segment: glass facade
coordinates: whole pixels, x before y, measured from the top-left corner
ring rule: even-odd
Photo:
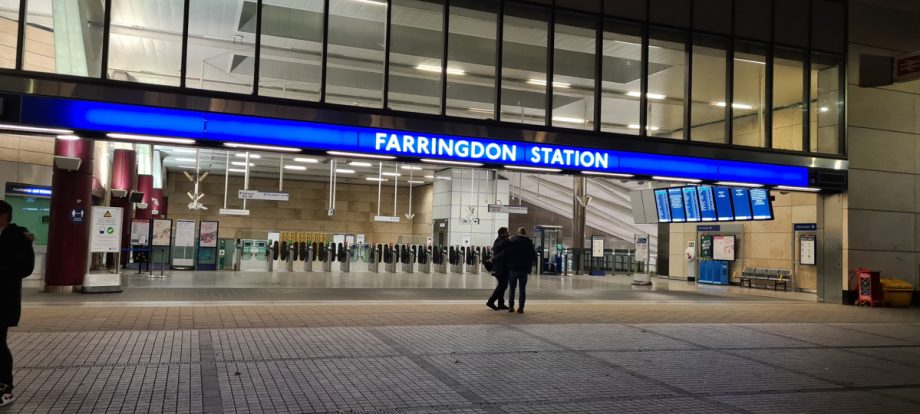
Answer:
[[[0,1],[0,68],[296,100],[463,118],[605,134],[834,155],[844,152],[842,81],[845,73],[846,3],[841,0],[772,1],[720,0],[710,2],[668,1],[585,1],[581,2],[440,0],[77,0]]]

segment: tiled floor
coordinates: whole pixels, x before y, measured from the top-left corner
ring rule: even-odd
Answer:
[[[71,295],[55,300],[35,294],[27,298],[22,325],[10,332],[10,343],[16,359],[17,401],[0,413],[206,412],[211,413],[281,412],[470,413],[918,413],[920,405],[920,310],[849,307],[805,302],[789,297],[764,297],[733,300],[731,291],[709,293],[663,289],[654,292],[671,300],[649,301],[627,295],[608,300],[531,300],[525,314],[489,311],[480,300],[325,300],[272,303],[259,294],[250,301],[175,301],[168,297],[154,300],[104,301],[92,295]],[[720,298],[691,300],[696,294]]]

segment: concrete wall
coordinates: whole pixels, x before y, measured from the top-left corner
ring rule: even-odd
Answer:
[[[451,180],[436,180],[433,185],[433,200],[425,208],[432,213],[434,219],[449,219],[448,232],[448,245],[462,245],[464,234],[470,234],[470,244],[476,246],[491,245],[496,237],[496,232],[499,227],[508,226],[509,213],[488,213],[488,204],[495,202],[495,194],[505,204],[509,204],[509,184],[507,180],[495,180],[493,172],[483,171],[476,171],[475,188],[471,188],[472,177],[469,169],[452,169],[438,172],[437,176],[451,177]],[[464,219],[468,216],[467,206],[476,206],[476,212],[473,216],[479,219],[479,223],[462,223],[460,219]]]
[[[337,184],[336,215],[327,217],[328,183],[309,181],[285,181],[283,190],[289,193],[291,198],[286,202],[254,200],[247,201],[247,207],[251,212],[251,216],[220,216],[217,211],[223,206],[224,176],[209,175],[200,190],[207,195],[201,201],[208,207],[207,211],[191,211],[187,208],[188,198],[185,192],[193,192],[193,184],[180,174],[170,173],[168,177],[169,219],[215,220],[220,222],[220,237],[264,237],[268,231],[297,231],[336,234],[365,234],[367,242],[397,242],[402,237],[412,236],[423,239],[432,233],[431,217],[432,185],[417,186],[413,193],[413,212],[417,214],[411,222],[403,216],[400,223],[376,223],[371,220],[377,211],[377,185]],[[242,177],[230,176],[228,208],[242,208],[242,201],[235,197],[243,182]],[[250,189],[265,191],[278,191],[278,180],[260,179],[250,179]],[[382,215],[391,215],[393,206],[393,188],[384,186],[382,198]],[[398,191],[398,215],[408,212],[408,189],[404,187]]]
[[[920,250],[920,199],[920,89],[920,80],[876,88],[865,88],[858,86],[859,69],[858,62],[861,53],[891,56],[920,49],[920,38],[915,30],[920,24],[920,3],[908,0],[888,0],[883,7],[872,1],[853,1],[850,5],[848,84],[848,120],[849,188],[844,210],[844,261],[843,288],[847,288],[846,268],[866,267],[882,271],[883,277],[895,277],[919,286],[918,269]]]

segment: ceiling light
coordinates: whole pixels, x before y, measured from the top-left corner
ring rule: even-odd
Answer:
[[[582,174],[589,175],[603,176],[621,178],[631,178],[635,176],[632,174],[614,173],[594,171],[581,171]]]
[[[484,165],[481,163],[474,162],[452,161],[448,160],[426,159],[419,160],[425,163],[439,164],[450,165],[464,166],[479,167]]]
[[[829,111],[829,107],[820,107],[819,110],[821,112],[827,112]]]
[[[188,145],[195,144],[196,140],[191,139],[164,137],[140,135],[116,133],[108,133],[107,137],[115,139],[120,139],[136,141],[151,142],[159,142],[175,144],[184,144]]]
[[[818,192],[822,190],[818,188],[805,187],[791,186],[786,186],[781,185],[779,186],[773,187],[778,190],[800,191],[811,192]]]
[[[737,109],[741,109],[750,110],[755,108],[751,105],[744,104],[738,103],[732,103],[732,108]],[[721,107],[725,107],[727,105],[726,102],[714,102],[713,105]]]
[[[420,167],[407,165],[403,165],[402,167],[401,165],[401,169],[405,170],[409,170],[418,171],[423,169]]]
[[[316,159],[310,158],[304,158],[298,157],[293,159],[293,161],[297,162],[306,163],[316,163],[320,162]]]
[[[336,169],[335,171],[336,173],[347,174],[351,174],[355,173],[355,171],[350,169]]]
[[[650,93],[647,94],[648,99],[662,100],[666,98],[666,96],[662,94]],[[637,91],[630,91],[625,94],[632,97],[641,97],[641,93]]]
[[[368,181],[385,182],[388,180],[386,179],[375,177],[366,177],[365,179]]]
[[[699,183],[703,180],[688,178],[671,177],[661,176],[653,176],[652,179],[658,181],[680,182],[689,183]]]
[[[424,181],[410,180],[406,182],[409,184],[425,184],[425,182]]]
[[[442,67],[435,65],[430,65],[420,64],[416,66],[416,69],[424,71],[441,73]],[[447,68],[447,73],[453,75],[464,75],[465,71],[461,69],[453,68]]]
[[[759,184],[748,183],[736,182],[731,182],[721,181],[714,184],[719,185],[726,186],[749,187],[756,188],[763,187],[763,185]]]
[[[535,79],[530,79],[526,82],[529,84],[541,86],[547,86],[547,80]],[[572,84],[563,82],[553,81],[552,83],[554,88],[569,88]]]
[[[192,158],[175,158],[174,160],[177,162],[196,162],[196,159]]]
[[[440,180],[451,180],[451,177],[445,176],[436,176],[433,178]]]
[[[59,135],[55,138],[62,140],[69,141],[73,141],[78,140],[81,138],[79,136],[75,135]]]
[[[274,146],[262,145],[249,144],[235,143],[224,143],[224,147],[225,146],[232,148],[251,149],[271,151],[292,152],[301,152],[301,149],[297,148],[289,147]]]
[[[348,157],[363,158],[378,159],[391,160],[396,158],[395,156],[381,155],[369,154],[348,152],[338,151],[327,151],[327,154],[334,156]]]
[[[348,165],[358,167],[370,167],[373,165],[372,164],[368,162],[352,161],[348,163]]]
[[[384,1],[370,0],[353,0],[355,1],[363,3],[381,6],[385,6],[388,4]]]
[[[493,115],[494,111],[493,109],[475,108],[468,108],[467,110],[471,112],[478,113]]]
[[[432,175],[427,175],[425,176],[424,177],[424,178],[428,179],[432,179],[436,178]]]
[[[232,164],[230,165],[241,166],[245,166],[248,164],[245,162],[235,161],[230,163]],[[250,168],[251,167],[253,167],[256,165],[253,163],[249,163]]]
[[[176,165],[177,169],[178,168],[195,169],[197,167],[190,165]]]
[[[739,58],[734,58],[734,60],[742,62],[757,64],[763,65],[767,64],[764,62],[747,59]]]
[[[246,171],[245,169],[241,169],[231,168],[227,170],[231,172],[245,173]]]
[[[195,149],[179,148],[168,148],[168,151],[178,153],[188,153],[193,154],[199,152]]]
[[[630,129],[636,129],[636,130],[640,129],[640,125],[635,124],[631,124],[627,126]],[[651,131],[657,131],[660,129],[659,127],[651,126],[647,128],[647,129]]]
[[[287,170],[304,171],[308,170],[307,169],[307,167],[298,165],[285,165],[283,168]]]
[[[252,159],[260,159],[261,157],[260,155],[256,154],[248,154],[249,158]],[[235,155],[236,157],[245,158],[247,155],[247,153],[236,153]]]
[[[401,174],[392,172],[382,172],[381,174],[384,176],[390,176],[397,177],[401,176]]]
[[[526,166],[507,165],[503,168],[515,170],[521,170],[541,172],[557,173],[562,171],[561,169],[551,168],[530,167]]]
[[[34,127],[22,125],[12,124],[0,124],[0,130],[6,130],[26,132],[44,133],[48,134],[59,135],[70,135],[74,134],[74,131],[65,129],[50,128]]]
[[[553,117],[552,119],[553,121],[569,123],[581,124],[585,122],[585,120],[578,118],[567,117],[563,117],[559,116],[560,117]]]

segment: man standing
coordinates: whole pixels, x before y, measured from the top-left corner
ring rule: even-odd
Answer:
[[[518,282],[520,282],[520,293],[518,313],[524,313],[524,309],[526,297],[526,285],[528,280],[528,276],[534,263],[536,256],[535,247],[533,242],[526,234],[525,228],[521,227],[517,230],[517,235],[511,238],[505,248],[506,265],[508,269],[510,289],[509,292],[509,312],[514,312],[514,300],[515,292]]]
[[[22,279],[30,275],[34,267],[34,252],[30,241],[24,233],[22,228],[12,223],[12,207],[7,202],[0,200],[0,406],[8,405],[14,401],[12,372],[13,364],[12,356],[7,343],[7,336],[9,327],[17,326],[20,320],[21,308]]]
[[[497,285],[491,296],[487,302],[488,307],[494,310],[510,309],[505,304],[504,296],[508,285],[508,274],[505,255],[504,255],[510,234],[506,227],[502,227],[498,229],[498,236],[493,244],[492,251],[492,271],[497,280]],[[499,301],[496,307],[496,301]]]

